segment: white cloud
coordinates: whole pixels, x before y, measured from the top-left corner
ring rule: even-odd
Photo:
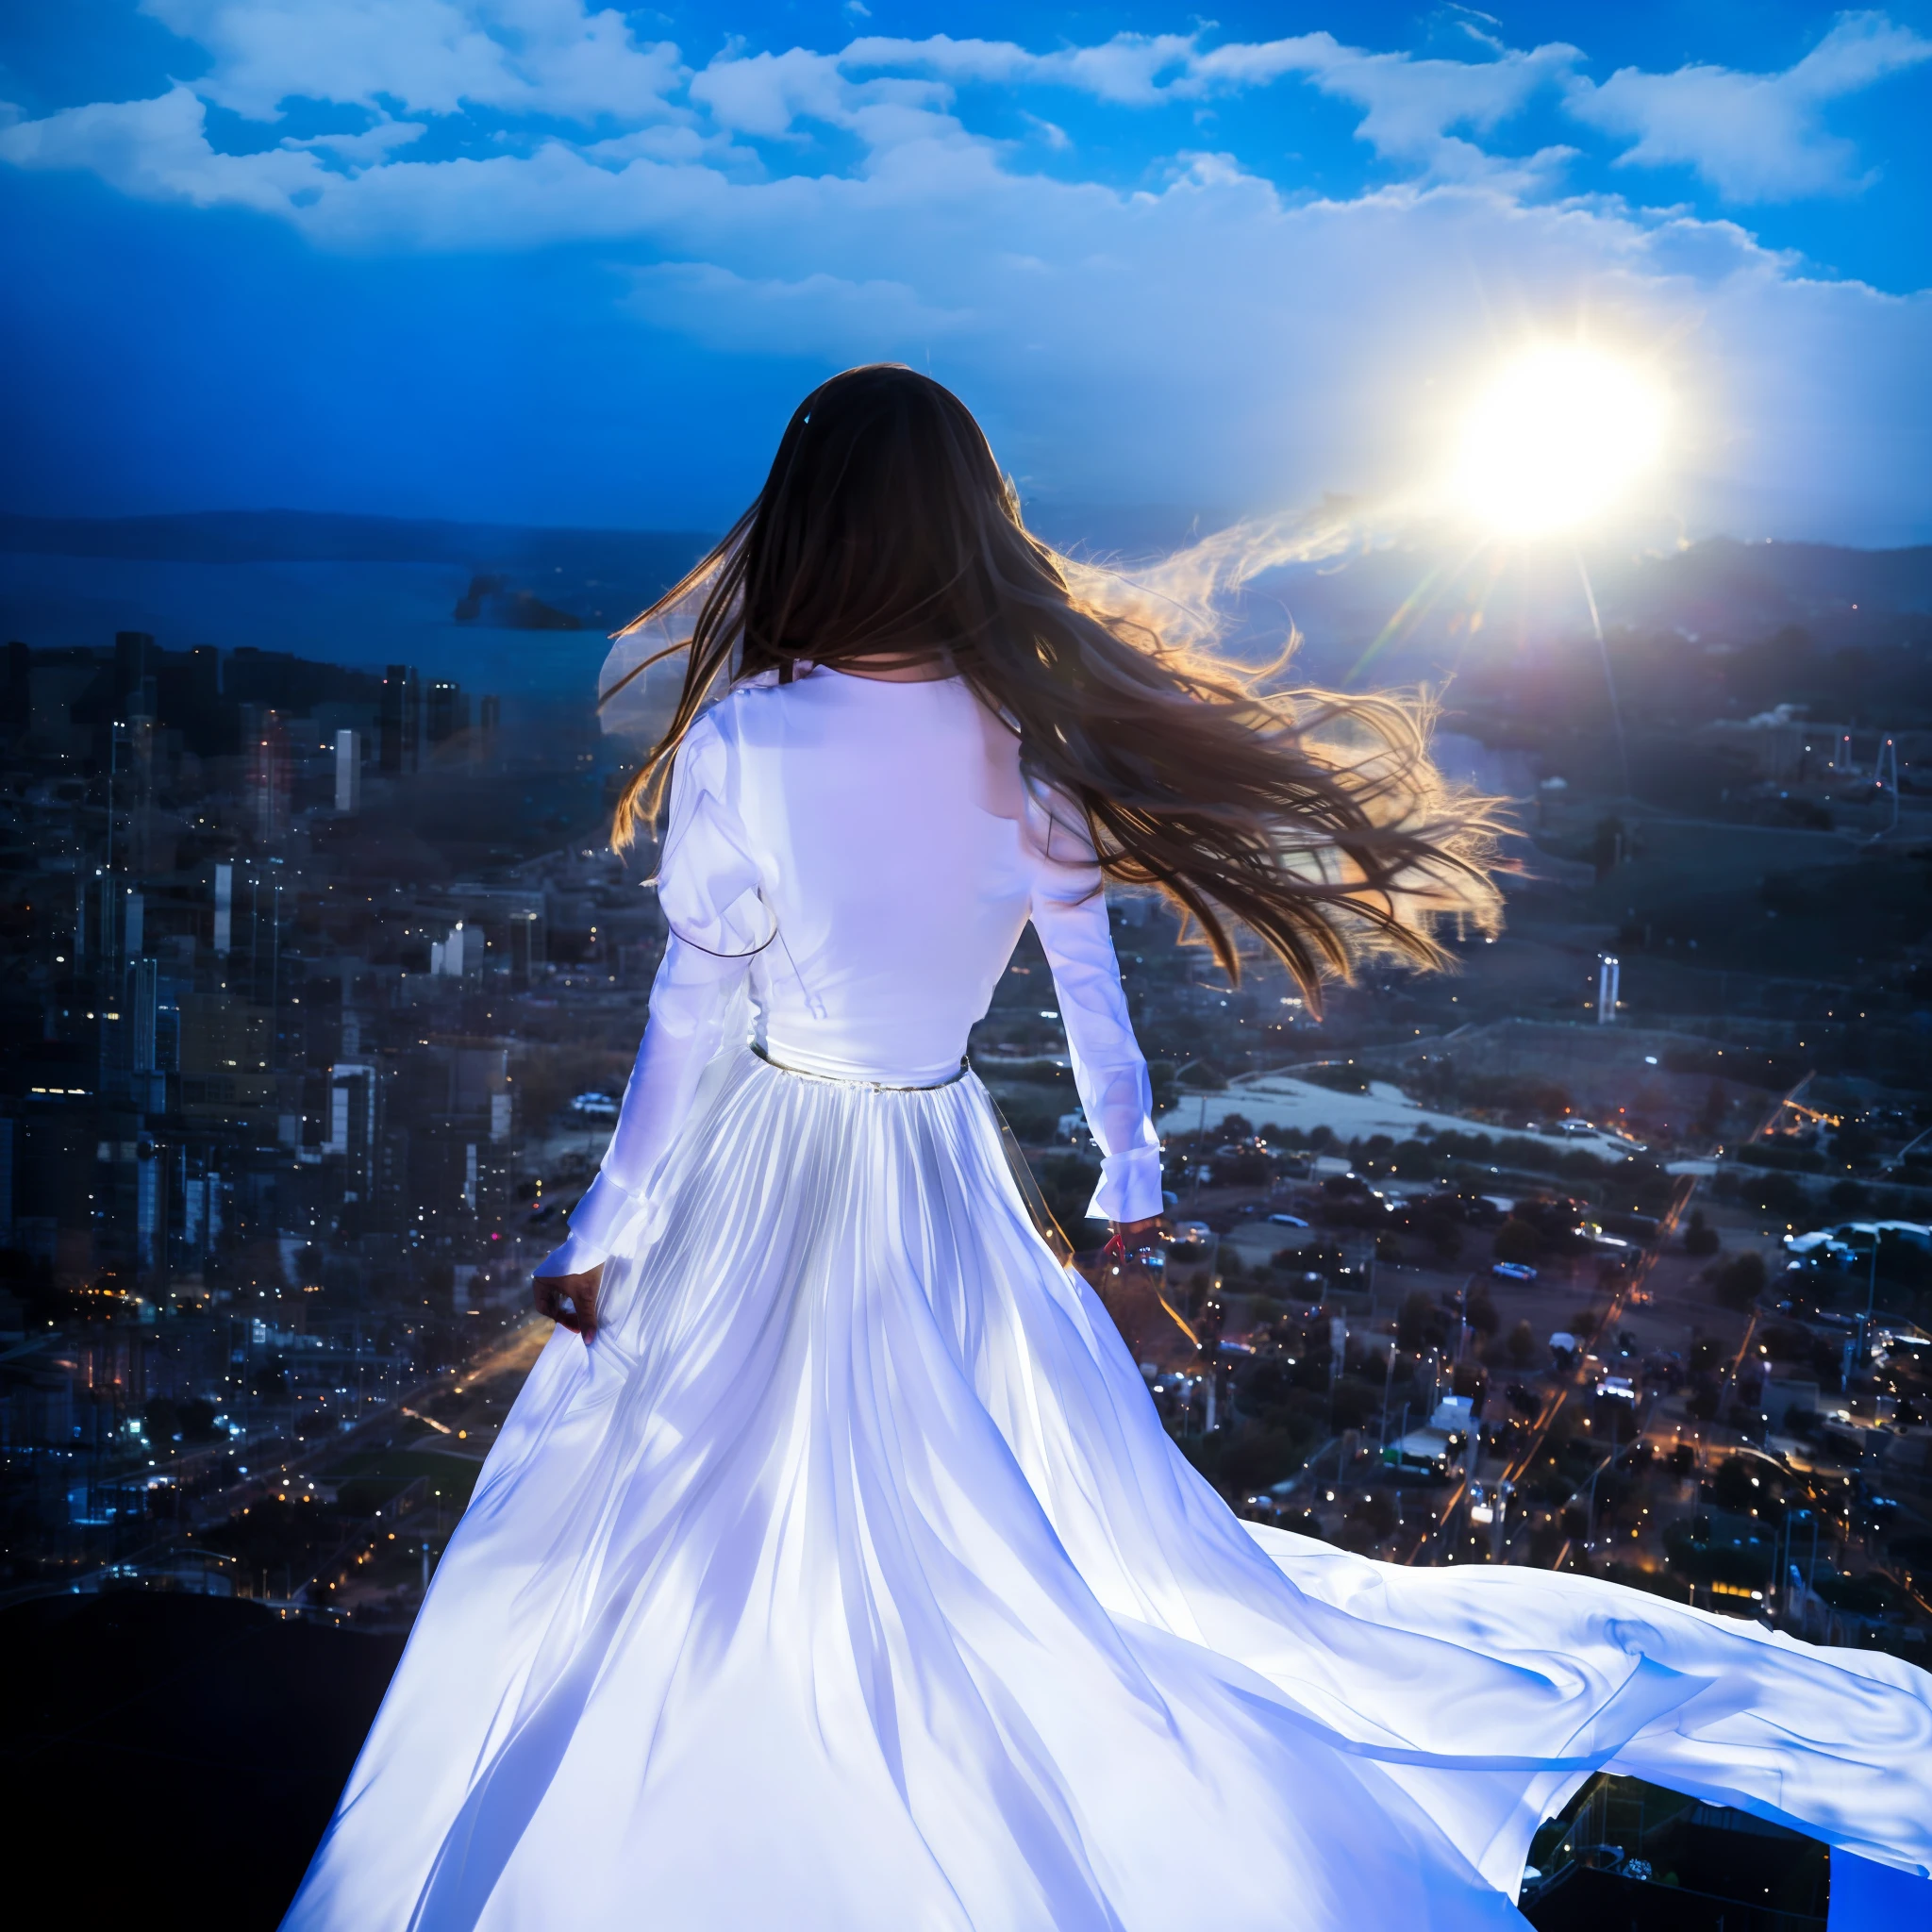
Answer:
[[[24,168],[86,169],[125,193],[150,200],[179,201],[199,207],[238,206],[295,221],[319,199],[333,177],[315,154],[286,148],[241,157],[217,154],[207,141],[205,105],[191,88],[179,83],[163,95],[145,101],[84,105],[0,129],[0,159]]]
[[[1674,509],[1691,528],[1874,538],[1922,535],[1923,483],[1909,437],[1932,411],[1931,301],[1809,279],[1731,224],[1636,215],[1618,202],[1552,199],[1560,150],[1517,163],[1492,158],[1482,139],[1577,67],[1576,52],[1557,45],[1466,63],[1364,54],[1324,35],[1203,52],[1192,38],[1130,38],[1039,56],[1008,42],[868,38],[836,54],[725,52],[676,88],[675,50],[637,51],[630,126],[435,161],[408,145],[425,115],[516,93],[535,113],[592,112],[575,51],[621,29],[568,0],[458,7],[437,0],[258,6],[251,41],[239,0],[152,0],[183,19],[197,6],[219,43],[215,76],[148,101],[90,106],[0,128],[0,159],[24,168],[86,168],[132,196],[258,209],[331,249],[500,250],[588,243],[625,274],[630,313],[728,353],[808,358],[823,365],[890,356],[931,366],[984,413],[1003,457],[1035,491],[1270,507],[1341,490],[1399,501],[1428,468],[1457,397],[1512,341],[1581,325],[1652,360],[1681,400]],[[1133,192],[1029,172],[1032,146],[975,136],[953,91],[1047,80],[1138,109],[1156,97],[1196,101],[1293,74],[1362,109],[1361,136],[1411,172],[1407,183],[1347,200],[1294,200],[1227,155],[1180,157],[1163,186]],[[206,100],[270,116],[289,94],[287,49],[260,22],[382,6],[414,25],[384,55],[377,35],[347,36],[301,91],[418,118],[234,156],[209,142]],[[861,152],[846,169],[787,167],[786,144],[816,126],[842,129]],[[1813,90],[1871,69],[1878,41],[1862,27],[1821,45]]]
[[[468,105],[590,120],[604,116],[637,118],[658,112],[683,75],[675,47],[638,43],[622,13],[609,9],[589,14],[577,0],[142,0],[143,9],[214,56],[212,72],[194,85],[205,98],[254,119],[273,119],[292,97],[375,106],[396,100],[411,113],[452,113]]]
[[[417,141],[427,131],[426,124],[416,122],[398,122],[383,118],[363,132],[331,133],[308,137],[286,137],[280,144],[286,149],[323,151],[348,164],[358,167],[378,164],[386,160],[391,153]]]
[[[1162,75],[1179,77],[1195,57],[1195,37],[1121,35],[1091,48],[1074,48],[1037,58],[1029,77],[1070,86],[1099,100],[1126,105],[1147,105],[1162,97],[1173,81],[1163,86]]]
[[[1613,135],[1636,138],[1619,159],[1622,165],[1689,165],[1732,202],[1752,203],[1852,192],[1862,184],[1856,149],[1825,129],[1822,110],[1831,103],[1932,57],[1932,43],[1877,13],[1842,14],[1813,51],[1780,75],[1756,75],[1707,65],[1689,65],[1666,75],[1622,68],[1600,85],[1576,75],[1567,104],[1576,118]]]
[[[1264,42],[1230,42],[1203,50],[1196,36],[1118,35],[1100,45],[1036,55],[1012,42],[932,37],[918,41],[874,37],[857,40],[837,55],[811,57],[848,72],[886,69],[927,73],[950,82],[1060,87],[1117,105],[1144,107],[1269,86],[1293,76],[1365,110],[1357,133],[1386,158],[1432,161],[1452,127],[1488,134],[1525,107],[1541,88],[1564,77],[1581,58],[1576,49],[1558,42],[1525,51],[1499,49],[1494,58],[1457,61],[1357,50],[1323,31]]]
[[[848,89],[836,58],[794,48],[781,54],[723,55],[692,77],[689,89],[691,99],[706,109],[720,126],[734,132],[770,139],[787,136],[800,117],[841,125],[845,118]]]
[[[689,95],[727,134],[781,141],[792,137],[801,120],[855,131],[869,149],[879,150],[911,140],[954,129],[958,125],[944,110],[952,96],[943,82],[918,77],[883,76],[862,81],[849,79],[840,58],[795,48],[782,54],[725,52],[691,78]]]
[[[1042,63],[1055,58],[1036,56],[1013,42],[954,39],[942,34],[920,40],[865,35],[852,42],[834,58],[844,71],[857,72],[883,69],[927,74],[950,82],[1008,84],[1042,78]]]
[[[1553,44],[1487,61],[1465,62],[1357,54],[1348,49],[1315,72],[1316,84],[1325,92],[1364,108],[1365,115],[1357,131],[1386,158],[1427,160],[1445,133],[1457,126],[1487,135],[1525,108],[1534,94],[1578,58],[1574,47]]]

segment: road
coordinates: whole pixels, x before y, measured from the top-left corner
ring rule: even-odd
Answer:
[[[1661,1221],[1655,1245],[1643,1251],[1638,1265],[1620,1284],[1591,1336],[1582,1340],[1592,1341],[1616,1327],[1633,1292],[1644,1284],[1674,1232],[1699,1184],[1695,1175],[1681,1179],[1671,1205]],[[1586,1350],[1579,1350],[1576,1365],[1563,1376],[1533,1423],[1527,1442],[1492,1481],[1517,1483],[1535,1464],[1543,1451],[1551,1428],[1570,1400],[1588,1386]],[[1451,1524],[1467,1492],[1472,1476],[1467,1471],[1450,1488],[1440,1509],[1433,1512],[1409,1549],[1397,1559],[1411,1565],[1420,1561],[1432,1543]],[[1571,1547],[1566,1541],[1553,1567],[1561,1569]]]
[[[271,1497],[287,1495],[291,1487],[351,1455],[388,1444],[404,1424],[425,1421],[433,1431],[443,1427],[421,1412],[458,1388],[468,1391],[509,1373],[523,1378],[554,1325],[533,1312],[466,1364],[425,1378],[346,1431],[316,1438],[269,1468],[256,1469],[196,1500],[196,1514],[203,1523],[231,1514]],[[86,1587],[91,1577],[157,1563],[180,1550],[184,1525],[169,1524],[149,1541],[77,1575],[22,1587],[0,1594],[0,1607],[34,1596],[64,1594]],[[439,1445],[444,1453],[481,1461],[488,1445],[450,1442]],[[161,1474],[176,1475],[183,1465],[172,1462]],[[195,1454],[189,1461],[204,1461],[206,1456]]]

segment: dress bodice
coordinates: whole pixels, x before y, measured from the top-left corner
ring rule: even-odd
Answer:
[[[749,973],[755,1037],[779,1060],[826,1074],[920,1084],[958,1071],[971,1026],[983,1015],[1028,915],[1043,854],[1026,821],[1014,740],[957,678],[908,684],[819,671],[789,686],[744,689],[710,714],[723,756],[711,758],[758,869],[758,892],[774,929]]]
[[[1078,810],[1023,779],[1016,735],[958,677],[917,683],[871,679],[818,668],[786,685],[763,678],[739,686],[693,725],[678,752],[656,886],[671,936],[653,989],[649,1023],[601,1174],[572,1217],[574,1259],[588,1264],[625,1208],[640,1201],[687,1114],[704,1069],[722,1048],[755,1043],[781,1065],[837,1077],[915,1086],[958,1073],[972,1025],[984,1014],[1023,927],[1031,919],[1050,962],[1075,1083],[1104,1161],[1092,1212],[1125,1221],[1160,1212],[1160,1175],[1146,1070],[1126,1013],[1097,863]]]

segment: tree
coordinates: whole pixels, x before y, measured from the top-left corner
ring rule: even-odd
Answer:
[[[1100,1174],[1098,1164],[1077,1156],[1064,1155],[1045,1158],[1035,1169],[1043,1198],[1052,1216],[1076,1248],[1086,1245],[1091,1231],[1086,1220],[1087,1208]]]
[[[1398,1319],[1397,1341],[1399,1348],[1407,1353],[1418,1353],[1432,1341],[1431,1329],[1440,1329],[1437,1308],[1430,1295],[1424,1290],[1411,1291],[1405,1299]]]
[[[1689,1226],[1683,1238],[1683,1244],[1686,1254],[1702,1257],[1716,1253],[1721,1245],[1721,1238],[1717,1231],[1707,1224],[1702,1209],[1693,1209]]]
[[[215,1420],[217,1411],[214,1404],[204,1398],[190,1398],[179,1405],[180,1428],[183,1440],[189,1442],[202,1442],[215,1440],[223,1434]]]
[[[1249,1148],[1229,1156],[1216,1156],[1212,1162],[1215,1181],[1218,1185],[1250,1188],[1265,1187],[1273,1175],[1273,1163],[1265,1152]]]
[[[1461,1249],[1462,1230],[1456,1213],[1441,1207],[1425,1205],[1409,1208],[1403,1222],[1408,1231],[1428,1244],[1439,1265],[1447,1265]]]
[[[1741,1309],[1748,1307],[1763,1290],[1767,1279],[1767,1270],[1762,1255],[1754,1250],[1740,1253],[1720,1265],[1713,1276],[1713,1290],[1719,1301],[1728,1307]]]
[[[1534,1332],[1527,1319],[1518,1322],[1509,1333],[1506,1344],[1510,1358],[1520,1367],[1527,1367],[1535,1359],[1537,1349]]]
[[[1740,1514],[1770,1503],[1770,1495],[1761,1488],[1762,1478],[1754,1476],[1752,1461],[1742,1457],[1734,1456],[1725,1458],[1718,1467],[1712,1478],[1712,1498],[1722,1508]]]

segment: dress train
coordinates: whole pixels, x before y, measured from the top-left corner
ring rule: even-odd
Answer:
[[[1040,1241],[1006,1165],[995,1117],[975,1078],[910,1092],[793,1074],[742,1052],[718,1061],[648,1214],[615,1232],[596,1342],[555,1335],[510,1415],[434,1583],[388,1698],[286,1925],[290,1932],[524,1932],[554,1926],[730,1932],[767,1924],[853,1932],[1344,1932],[1521,1926],[1512,1899],[1535,1826],[1596,1769],[1624,1771],[1800,1827],[1887,1867],[1932,1872],[1932,1676],[1883,1654],[1824,1649],[1594,1580],[1518,1568],[1400,1569],[1237,1520],[1174,1450],[1105,1309]]]

